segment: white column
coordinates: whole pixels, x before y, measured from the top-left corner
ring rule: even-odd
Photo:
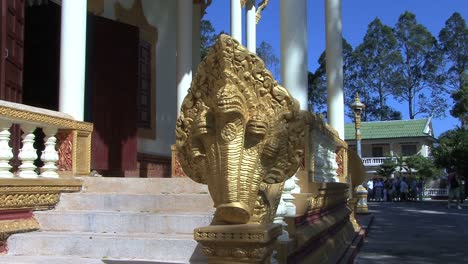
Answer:
[[[192,70],[193,74],[195,74],[197,70],[197,68],[201,60],[201,54],[200,50],[201,46],[201,40],[200,36],[201,30],[201,21],[202,17],[201,10],[201,5],[199,1],[198,3],[193,5],[193,17],[192,30],[193,34],[192,43]]]
[[[328,122],[338,133],[340,138],[344,140],[344,106],[343,83],[343,66],[342,43],[342,30],[341,7],[341,0],[325,0],[326,18],[326,58],[327,88],[327,100]]]
[[[192,79],[192,28],[193,10],[193,2],[190,0],[177,0],[177,43],[176,47],[177,51],[176,59],[177,65],[177,114],[180,115],[180,110],[183,100],[187,94],[187,92],[190,87]]]
[[[254,53],[256,53],[256,12],[255,1],[253,0],[248,0],[246,4],[246,45],[248,50]]]
[[[239,0],[231,0],[231,11],[230,24],[231,36],[236,39],[239,43],[242,43],[242,15],[241,10],[242,12],[241,1]]]
[[[301,110],[307,110],[307,76],[308,71],[307,54],[307,0],[280,0],[280,20],[281,42],[281,74],[283,86],[289,90],[293,97],[299,101]]]
[[[72,115],[76,120],[83,121],[84,115],[85,76],[86,35],[87,4],[87,0],[63,0],[61,10],[61,37],[60,60],[60,74],[59,111]]]
[[[0,120],[0,178],[12,178],[15,176],[9,171],[12,167],[9,163],[12,158],[13,158],[13,154],[12,149],[9,144],[10,140],[10,136],[11,134],[9,130],[12,124],[11,122],[2,120],[1,122]]]

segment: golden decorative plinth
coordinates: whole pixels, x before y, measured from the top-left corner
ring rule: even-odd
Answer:
[[[208,263],[212,264],[217,263],[269,263],[271,254],[274,248],[276,239],[282,232],[282,225],[270,223],[271,224],[252,224],[230,225],[214,225],[198,228],[194,230],[194,237],[196,241],[202,245],[202,252],[208,259]]]
[[[360,185],[355,188],[356,196],[356,197],[358,200],[356,207],[356,214],[369,214],[368,206],[367,201],[367,197],[368,193],[366,189],[361,185]]]
[[[26,219],[4,220],[0,221],[0,241],[6,241],[6,240],[11,234],[18,233],[28,232],[32,231],[37,230],[39,229],[39,225],[37,221],[32,218],[28,218]]]
[[[0,180],[0,212],[3,210],[25,209],[40,210],[54,208],[59,199],[60,193],[67,192],[77,192],[81,190],[81,180],[71,179],[26,179],[15,178],[11,179],[4,179]]]

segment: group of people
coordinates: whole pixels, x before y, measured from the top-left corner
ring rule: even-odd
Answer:
[[[368,201],[386,202],[409,201],[415,201],[417,200],[422,201],[423,196],[424,182],[420,179],[410,179],[397,177],[396,179],[391,178],[387,179],[379,178],[369,179],[367,183]]]

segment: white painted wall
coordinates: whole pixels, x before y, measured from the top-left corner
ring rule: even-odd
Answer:
[[[157,88],[156,95],[156,140],[138,139],[138,152],[167,156],[171,156],[171,144],[175,144],[175,132],[177,95],[176,76],[176,25],[177,21],[176,10],[176,1],[170,0],[161,0],[157,1],[151,0],[143,0],[143,8],[146,17],[149,23],[157,28],[158,32],[158,40],[156,48],[156,84]],[[133,0],[106,0],[103,17],[115,20],[114,4],[118,1],[126,8],[130,8],[133,4]]]

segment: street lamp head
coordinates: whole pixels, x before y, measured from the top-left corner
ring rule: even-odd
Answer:
[[[356,93],[355,101],[351,105],[351,107],[353,111],[356,116],[360,116],[365,108],[365,103],[364,105],[361,101],[358,93]]]

